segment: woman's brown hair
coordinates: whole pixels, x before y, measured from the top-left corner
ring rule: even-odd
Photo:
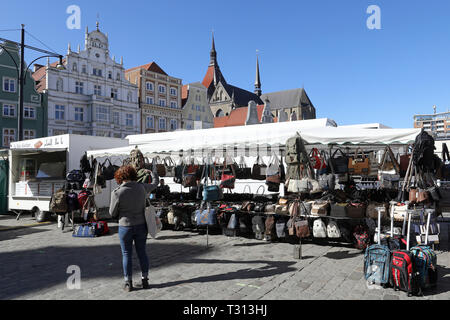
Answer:
[[[133,166],[129,165],[124,165],[126,166],[122,166],[115,172],[114,177],[118,185],[122,184],[122,182],[126,180],[129,181],[136,181],[137,179],[137,174],[136,170]]]

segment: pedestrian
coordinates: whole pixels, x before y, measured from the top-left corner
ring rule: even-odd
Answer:
[[[133,241],[139,259],[141,270],[142,286],[145,290],[149,288],[148,279],[149,261],[146,253],[147,227],[145,216],[146,201],[150,193],[157,188],[159,181],[158,174],[151,172],[151,184],[137,183],[137,171],[133,166],[127,165],[121,167],[116,171],[114,176],[116,181],[119,186],[112,192],[109,212],[113,219],[119,219],[119,236],[122,254],[122,260],[125,283],[123,289],[128,292],[133,291],[132,274],[132,265]]]

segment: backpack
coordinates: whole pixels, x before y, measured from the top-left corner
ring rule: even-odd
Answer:
[[[51,198],[49,207],[50,211],[59,214],[65,214],[68,212],[67,197],[66,193],[63,189],[59,189],[58,191],[53,194]]]
[[[145,160],[143,155],[141,151],[136,147],[137,148],[133,149],[130,153],[130,165],[132,166],[137,170],[141,169],[145,167]]]
[[[84,190],[80,192],[77,197],[79,205],[79,208],[83,208],[84,205],[88,199],[88,198],[91,194],[91,192],[87,190]]]
[[[391,271],[390,269],[391,277],[391,283],[395,291],[401,290],[407,292],[408,296],[417,295],[421,295],[421,287],[420,287],[414,264],[414,257],[412,253],[408,251],[404,250],[398,250],[392,252]]]
[[[307,155],[306,150],[301,137],[297,135],[288,139],[286,142],[286,153],[285,160],[286,164],[291,165],[306,164],[310,161],[308,156]]]
[[[409,249],[413,256],[415,270],[417,273],[419,285],[422,290],[434,287],[437,283],[437,257],[435,253],[429,246],[423,245],[419,245]]]
[[[353,235],[354,247],[360,250],[366,250],[366,249],[370,243],[370,237],[368,229],[361,225],[357,225],[354,229]]]
[[[328,238],[341,238],[341,235],[340,230],[336,221],[330,220],[327,226],[327,234]]]
[[[323,219],[317,219],[314,221],[313,228],[313,236],[316,238],[326,238],[327,236],[327,228],[325,224],[322,220]]]
[[[434,162],[434,155],[435,145],[434,138],[425,131],[422,131],[415,139],[414,149],[412,157],[413,157],[413,161],[416,166],[424,171],[429,171],[435,169]]]
[[[375,244],[367,248],[365,252],[364,259],[364,271],[365,279],[371,284],[375,284],[379,285],[386,286],[390,283],[390,275],[391,251],[387,246]]]

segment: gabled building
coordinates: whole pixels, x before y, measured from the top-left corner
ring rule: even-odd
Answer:
[[[207,93],[207,89],[199,82],[189,84],[182,86],[182,128],[187,130],[212,128],[214,125],[214,117],[208,104]]]
[[[142,133],[149,133],[173,131],[177,130],[181,128],[182,111],[181,96],[182,80],[168,75],[155,61],[147,64],[129,69],[125,71],[125,75],[130,82],[136,84],[139,89],[139,102],[141,113],[141,121]]]
[[[55,65],[48,62],[46,66],[35,65],[35,71],[33,77],[37,83],[38,90],[46,95],[48,100],[48,136],[71,133],[76,134],[122,138],[128,135],[140,133],[140,111],[138,101],[138,89],[136,85],[132,84],[125,78],[123,60],[117,63],[115,57],[110,57],[108,36],[100,31],[97,22],[97,28],[90,33],[86,27],[85,40],[85,48],[81,51],[79,45],[77,51],[72,51],[70,43],[67,50],[67,54],[63,60],[65,70],[58,70]]]
[[[268,99],[271,104],[271,109],[275,116],[279,117],[282,111],[286,112],[289,120],[305,120],[316,119],[316,111],[306,92],[302,87],[298,89],[294,89],[275,92],[264,94],[261,95],[261,99],[265,100]]]
[[[4,48],[0,47],[0,78],[1,82],[0,97],[0,106],[1,110],[0,125],[1,129],[0,134],[1,147],[8,148],[11,142],[18,140],[19,136],[18,131],[19,97],[18,76],[16,64],[19,66],[20,57],[19,54],[19,47],[14,43],[6,41],[2,44]],[[35,82],[32,77],[32,73],[29,69],[25,74],[24,93],[23,118],[23,139],[26,140],[46,136],[47,132],[46,97],[38,92],[35,87]]]

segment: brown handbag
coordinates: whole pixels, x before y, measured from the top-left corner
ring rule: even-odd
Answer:
[[[310,233],[309,224],[307,220],[299,220],[301,221],[296,221],[294,224],[297,237],[302,238],[306,238],[310,236]]]
[[[348,160],[348,169],[350,174],[361,175],[368,175],[370,167],[369,157],[363,154],[365,153],[361,151],[362,155],[362,157],[358,157],[358,150],[362,150],[359,148],[357,148],[353,157],[349,157]]]
[[[161,177],[165,177],[166,173],[166,168],[164,163],[162,163],[160,157],[158,156],[154,158],[153,159],[153,165],[155,166],[157,174]],[[158,159],[160,162],[161,163],[158,163]]]
[[[417,189],[415,188],[411,188],[409,192],[409,201],[412,203],[416,203],[417,201]]]
[[[419,189],[417,193],[417,201],[418,203],[427,202],[429,199],[429,195],[427,191],[422,189]]]

